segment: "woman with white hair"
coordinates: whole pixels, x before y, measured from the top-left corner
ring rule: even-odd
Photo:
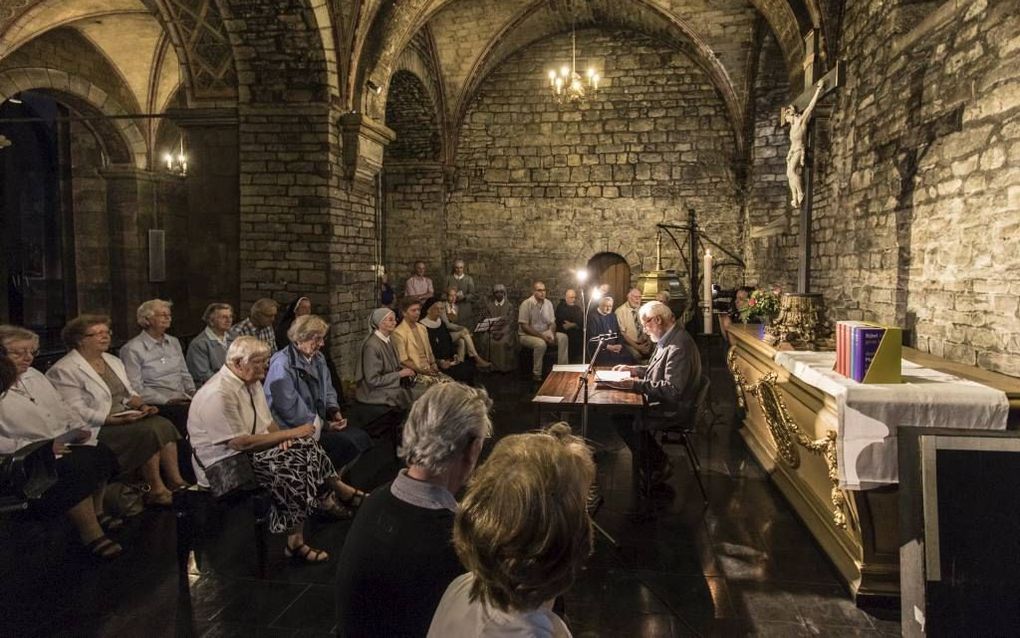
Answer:
[[[311,423],[315,428],[315,438],[327,453],[335,468],[342,473],[354,463],[364,452],[372,447],[371,437],[362,429],[348,424],[341,412],[325,357],[321,351],[329,325],[317,315],[303,315],[294,320],[287,333],[290,345],[278,351],[272,356],[264,385],[267,398],[274,421],[282,428],[291,428]],[[340,504],[356,509],[367,494],[338,480]],[[334,506],[324,504],[323,509],[335,515],[343,514]]]
[[[320,563],[330,559],[326,551],[312,548],[305,542],[303,526],[314,505],[333,488],[338,476],[329,458],[313,438],[315,428],[311,423],[283,430],[273,421],[261,382],[265,376],[270,356],[270,347],[255,337],[241,335],[230,344],[224,366],[196,393],[190,408],[188,425],[195,456],[195,471],[199,485],[209,487],[207,469],[238,454],[248,454],[257,484],[271,494],[270,531],[288,534],[285,555],[309,563]]]
[[[228,303],[210,303],[203,313],[203,320],[207,327],[192,339],[188,346],[186,358],[186,364],[195,382],[196,386],[200,386],[219,370],[224,363],[227,345],[226,334],[233,323],[233,309]]]
[[[379,405],[387,405],[403,409],[409,408],[414,398],[413,385],[409,380],[416,374],[412,369],[401,365],[391,337],[397,325],[396,313],[391,309],[384,306],[373,311],[369,318],[370,334],[362,343],[356,367],[356,400],[361,403]]]
[[[171,421],[182,435],[186,433],[188,404],[196,388],[187,365],[179,340],[167,332],[172,322],[171,302],[159,299],[152,299],[141,304],[136,313],[136,319],[142,331],[120,348],[119,354],[131,385],[147,404],[156,406],[160,414]]]
[[[492,434],[490,414],[492,403],[485,391],[456,383],[432,385],[413,405],[405,422],[400,453],[407,464],[394,481],[375,490],[362,506],[344,541],[337,581],[338,635],[345,636],[424,636],[443,591],[463,570],[450,541],[457,504],[455,497],[475,468],[485,439]]]

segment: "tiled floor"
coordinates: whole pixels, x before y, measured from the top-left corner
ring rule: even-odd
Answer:
[[[874,636],[899,634],[898,610],[865,612],[855,607],[811,537],[748,454],[733,424],[732,386],[721,367],[712,369],[713,398],[722,419],[697,440],[711,503],[705,509],[680,446],[668,446],[677,471],[666,488],[654,494],[649,507],[638,508],[631,487],[630,456],[607,424],[593,418],[592,437],[604,446],[598,456],[600,483],[606,502],[595,520],[621,543],[617,550],[600,538],[585,573],[565,598],[568,621],[575,636]],[[56,530],[33,523],[0,523],[0,636],[268,636],[328,636],[334,624],[332,578],[336,565],[306,566],[293,564],[282,556],[282,539],[270,540],[268,578],[256,579],[256,560],[250,514],[242,506],[206,522],[209,537],[189,568],[190,596],[179,592],[175,557],[175,520],[170,512],[148,512],[134,519],[120,536],[130,551],[113,565],[97,566],[75,551],[69,530]],[[490,375],[483,379],[496,401],[497,436],[529,429],[536,425],[529,401],[534,387],[512,375]],[[390,450],[376,450],[357,467],[353,480],[369,488],[395,472]],[[348,523],[317,524],[311,536],[316,545],[339,552]],[[718,350],[712,361],[721,366]]]

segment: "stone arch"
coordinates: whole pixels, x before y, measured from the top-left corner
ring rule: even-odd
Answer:
[[[391,78],[386,107],[386,123],[396,134],[396,138],[385,150],[385,157],[389,159],[426,161],[438,161],[442,155],[442,139],[439,121],[439,112],[426,84],[422,80],[420,76],[407,70],[398,70]]]
[[[104,116],[126,117],[130,113],[115,99],[93,83],[77,76],[72,76],[62,70],[40,67],[13,69],[0,74],[0,103],[20,92],[31,90],[51,92],[76,110],[86,112],[92,110]],[[125,117],[124,119],[92,119],[89,124],[103,145],[112,163],[132,165],[143,170],[148,166],[148,145],[144,134],[136,121]]]

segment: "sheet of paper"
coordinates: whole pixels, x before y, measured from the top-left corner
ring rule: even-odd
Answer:
[[[536,395],[533,400],[534,402],[551,403],[559,403],[563,401],[563,396]]]
[[[627,371],[600,370],[596,372],[596,379],[600,382],[610,382],[626,380],[630,378],[631,374]]]
[[[588,366],[584,364],[555,364],[552,369],[553,372],[569,372],[584,373]]]

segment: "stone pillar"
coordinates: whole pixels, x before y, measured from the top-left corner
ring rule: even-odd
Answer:
[[[240,261],[237,247],[240,241],[240,208],[238,125],[236,109],[211,108],[207,109],[175,109],[168,113],[173,122],[183,130],[189,169],[185,182],[186,208],[181,248],[186,256],[186,292],[190,309],[188,329],[201,325],[197,318],[208,303],[225,302],[235,306],[235,313],[240,315]]]

